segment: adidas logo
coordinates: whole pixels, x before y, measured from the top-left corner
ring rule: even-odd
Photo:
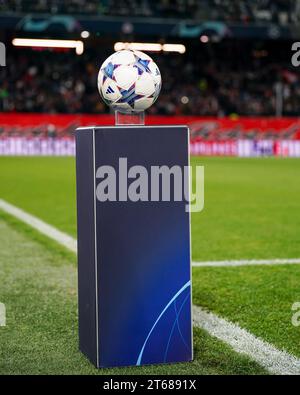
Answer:
[[[114,93],[114,90],[110,87],[112,86],[109,86],[106,91],[106,94],[113,93]]]

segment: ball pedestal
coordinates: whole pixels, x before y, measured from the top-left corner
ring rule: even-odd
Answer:
[[[115,112],[115,125],[118,126],[125,126],[134,125],[138,126],[139,125],[141,126],[145,125],[145,111],[135,112],[134,111],[125,113],[117,110]]]
[[[154,186],[152,182],[154,168],[162,167],[166,170],[176,166],[183,171],[188,164],[188,129],[184,126],[146,126],[126,123],[120,126],[122,115],[117,115],[118,124],[113,127],[91,127],[76,129],[76,158],[77,192],[79,318],[79,348],[96,367],[110,367],[182,362],[192,361],[191,279],[190,256],[190,216],[186,208],[186,201],[166,200],[161,188],[167,183],[167,179],[162,179]],[[186,188],[189,181],[185,177],[182,188]],[[157,188],[161,189],[157,196]]]

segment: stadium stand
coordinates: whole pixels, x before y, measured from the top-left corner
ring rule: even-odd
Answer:
[[[27,0],[23,1],[17,0],[0,0],[0,12],[37,13],[66,14],[82,14],[91,15],[95,14],[115,16],[136,16],[170,18],[181,18],[199,20],[203,20],[208,19],[220,21],[241,22],[247,23],[257,21],[267,21],[278,22],[283,24],[299,20],[300,14],[300,7],[299,0],[221,0],[164,0],[159,2],[154,0],[91,0],[87,1],[81,0]]]
[[[100,64],[113,52],[114,42],[119,41],[135,40],[161,42],[180,42],[185,44],[187,49],[184,54],[168,53],[150,53],[162,72],[163,87],[158,100],[147,112],[147,124],[167,123],[188,124],[191,130],[191,149],[194,154],[213,155],[273,155],[300,156],[300,124],[297,118],[300,106],[300,70],[291,64],[291,49],[293,26],[300,18],[300,0],[241,0],[164,0],[159,2],[150,0],[59,0],[0,0],[0,15],[8,27],[0,31],[7,44],[6,67],[0,67],[0,155],[48,152],[52,151],[56,139],[58,154],[74,152],[73,132],[77,126],[95,124],[113,124],[113,116],[100,98],[97,88],[97,76]],[[11,46],[13,37],[26,35],[29,28],[30,36],[68,38],[79,38],[83,26],[91,27],[89,36],[85,41],[85,52],[79,57],[73,50],[63,49],[20,48]],[[39,28],[39,21],[50,19],[48,15],[70,15],[75,27],[70,34],[65,28],[57,32],[43,28],[37,33],[30,30]],[[206,40],[201,40],[204,30],[197,27],[202,21],[220,22],[218,26],[226,29],[226,34],[207,33]],[[151,33],[143,37],[137,31],[144,18],[154,21]],[[117,22],[135,18],[134,32],[125,32]],[[197,26],[192,36],[184,36],[185,30],[179,32],[178,27],[186,19],[186,25]],[[108,22],[100,33],[91,22]],[[269,31],[269,26],[273,27],[280,36],[274,41],[273,30]],[[158,30],[165,24],[169,24],[165,34]],[[172,29],[177,31],[178,37],[171,35]]]
[[[149,114],[172,115],[227,116],[232,114],[258,116],[271,116],[276,114],[276,92],[279,86],[283,102],[282,115],[291,116],[297,115],[300,107],[300,74],[297,68],[293,68],[289,63],[290,57],[284,53],[282,59],[269,57],[269,52],[275,52],[262,44],[256,47],[245,42],[234,42],[228,41],[218,45],[202,46],[201,51],[193,51],[193,47],[185,57],[179,54],[153,55],[160,68],[163,78],[163,89],[157,103],[149,110]],[[104,113],[109,110],[101,101],[96,88],[98,68],[112,50],[109,46],[102,51],[100,60],[97,50],[90,48],[82,57],[69,52],[39,51],[16,49],[11,49],[8,54],[7,67],[0,69],[0,111],[7,112],[84,113]],[[183,78],[178,79],[177,69]],[[280,46],[277,42],[278,49],[280,54]]]

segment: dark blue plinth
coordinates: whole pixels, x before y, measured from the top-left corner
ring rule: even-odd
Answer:
[[[179,166],[183,170],[184,166],[188,166],[188,129],[183,126],[162,127],[141,126],[93,127],[76,130],[77,207],[78,221],[78,274],[79,296],[79,334],[80,350],[98,367],[108,367],[192,361],[191,281],[190,258],[190,216],[186,209],[186,201],[125,201],[113,201],[99,202],[96,195],[97,187],[102,179],[96,177],[97,169],[101,166],[112,166],[115,170],[118,179],[119,158],[127,158],[128,168],[139,165],[145,167],[151,174],[151,166]],[[149,180],[149,197],[151,187]],[[128,185],[134,180],[128,180]]]

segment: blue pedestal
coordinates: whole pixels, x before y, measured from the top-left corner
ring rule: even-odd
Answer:
[[[164,201],[162,195],[158,200],[151,200],[151,176],[148,180],[148,194],[150,201],[133,201],[125,197],[124,192],[135,179],[120,177],[120,157],[132,176],[138,168],[131,170],[133,166],[143,166],[150,176],[153,166],[178,166],[182,171],[188,164],[188,128],[183,126],[158,127],[150,126],[96,127],[77,129],[76,134],[77,210],[78,220],[78,275],[79,297],[79,335],[80,349],[96,367],[108,367],[192,361],[191,279],[190,258],[190,216],[186,209],[186,201]],[[116,201],[99,201],[101,183],[104,179],[102,166],[110,166],[116,173]],[[188,180],[184,178],[182,188],[187,187]],[[165,179],[160,184],[162,190]]]

